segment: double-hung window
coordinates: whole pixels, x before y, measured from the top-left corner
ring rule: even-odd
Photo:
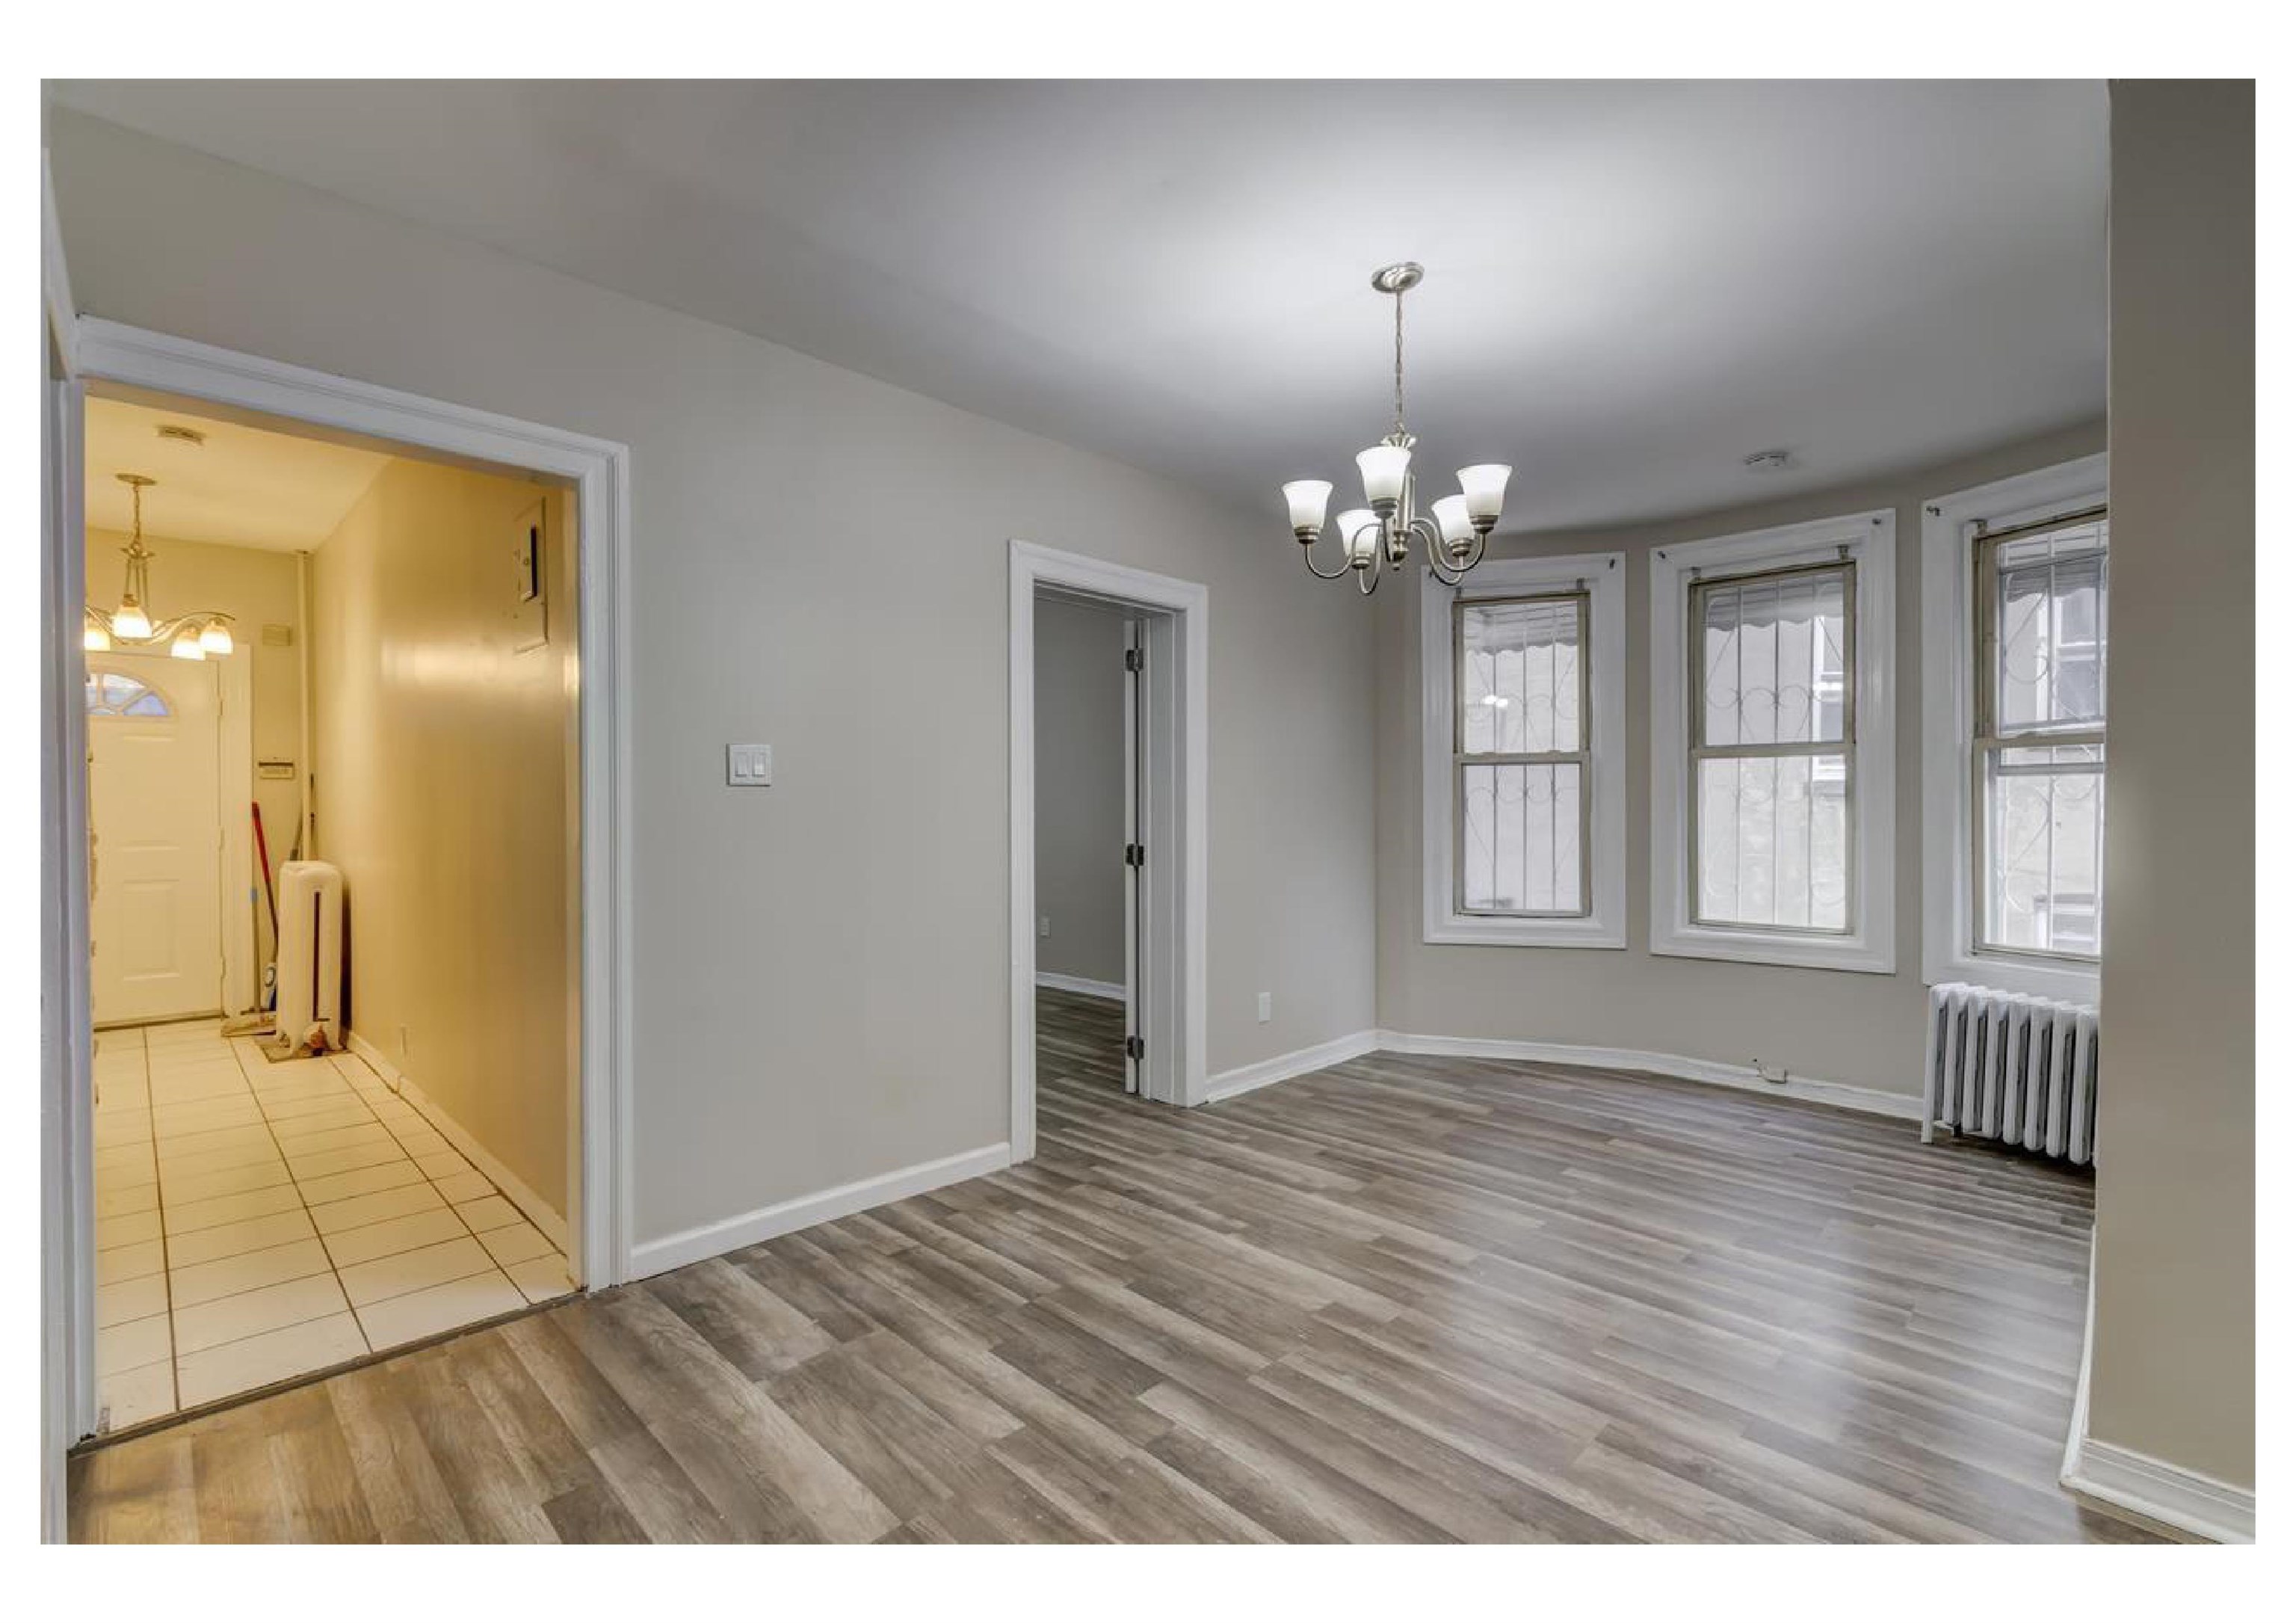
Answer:
[[[1879,971],[1892,968],[1890,608],[1894,558],[1892,515],[1872,513],[1652,550],[1652,951],[1663,953]]]
[[[1587,727],[1588,595],[1581,589],[1538,596],[1460,599],[1453,604],[1456,860],[1456,903],[1461,913],[1496,917],[1581,918],[1590,907],[1586,829],[1591,759]]]
[[[1924,655],[1941,674],[1924,698],[1925,974],[1931,982],[1958,978],[2043,995],[2092,999],[2105,912],[2103,863],[2110,532],[2102,457],[2093,457],[1924,504]]]
[[[1974,944],[1979,952],[2029,952],[2094,960],[2101,936],[2105,730],[2104,684],[2107,517],[2101,508],[1974,538],[1978,633],[1977,723],[1972,775],[1982,798],[1976,813]]]
[[[1690,588],[1691,830],[1686,844],[1693,922],[1699,926],[1841,935],[1849,924],[1856,696],[1851,657],[1856,632],[1856,564],[1846,560],[1696,580]]]
[[[1486,562],[1456,588],[1425,574],[1422,580],[1427,937],[1430,942],[1623,947],[1624,865],[1623,556],[1606,555]]]

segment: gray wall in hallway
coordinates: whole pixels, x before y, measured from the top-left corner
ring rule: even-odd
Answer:
[[[1126,617],[1119,612],[1058,598],[1038,598],[1035,613],[1037,913],[1050,923],[1050,933],[1037,942],[1037,970],[1104,983],[1122,984],[1126,978],[1124,879],[1119,853],[1124,833],[1124,732]]]

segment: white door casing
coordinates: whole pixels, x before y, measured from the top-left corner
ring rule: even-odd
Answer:
[[[1142,674],[1147,643],[1144,627],[1139,621],[1127,621],[1123,628],[1126,653],[1126,671],[1123,682],[1123,840],[1126,848],[1121,877],[1124,908],[1124,1027],[1126,1041],[1123,1070],[1126,1092],[1136,1095],[1142,1092],[1141,1066],[1131,1040],[1141,1033],[1144,1004],[1141,980],[1146,960],[1144,934],[1148,924],[1144,894],[1144,864],[1132,861],[1132,847],[1146,841],[1142,800],[1144,779],[1142,758],[1146,739],[1143,712],[1145,685]]]
[[[88,718],[89,793],[93,884],[92,949],[94,1017],[98,1026],[149,1022],[220,1012],[223,1005],[222,833],[218,813],[220,720],[218,685],[213,663],[115,652],[88,656],[90,682],[122,677],[144,692],[124,706],[93,705]]]

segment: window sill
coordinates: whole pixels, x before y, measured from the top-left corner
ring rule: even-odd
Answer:
[[[1966,983],[2001,992],[2095,1007],[2099,1000],[2099,970],[2095,965],[1969,954],[1952,956],[1931,967],[1924,977],[1926,984]]]
[[[1816,937],[1784,936],[1760,932],[1691,927],[1654,933],[1650,950],[1659,955],[1735,961],[1773,966],[1878,974],[1895,973],[1895,951],[1857,936]]]
[[[1596,919],[1510,919],[1452,913],[1426,922],[1422,939],[1427,944],[1442,944],[1622,950],[1627,946],[1623,927]]]

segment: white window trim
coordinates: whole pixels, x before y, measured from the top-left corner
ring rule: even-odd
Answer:
[[[2053,963],[1976,951],[1972,905],[1974,841],[1971,748],[1974,676],[1972,525],[1980,518],[2002,524],[2038,518],[2106,499],[2109,459],[2099,454],[1923,502],[1922,517],[1923,735],[1923,979],[1926,985],[1966,981],[2012,993],[2087,1003],[2097,1001],[2096,967],[2075,962]]]
[[[1895,970],[1895,514],[1879,510],[1654,548],[1650,555],[1652,630],[1652,843],[1651,951],[1658,954],[1886,974]],[[1857,564],[1855,806],[1852,928],[1840,935],[1808,935],[1694,924],[1691,917],[1685,841],[1688,824],[1687,600],[1693,571],[1737,573],[1834,560],[1845,546]]]
[[[1625,824],[1626,747],[1625,556],[1616,552],[1486,561],[1455,589],[1421,570],[1421,671],[1423,759],[1423,939],[1427,943],[1623,949],[1626,944]],[[1574,589],[1582,581],[1588,596],[1592,755],[1587,828],[1591,857],[1590,910],[1579,918],[1513,918],[1462,912],[1457,907],[1454,880],[1452,605],[1456,601]]]

